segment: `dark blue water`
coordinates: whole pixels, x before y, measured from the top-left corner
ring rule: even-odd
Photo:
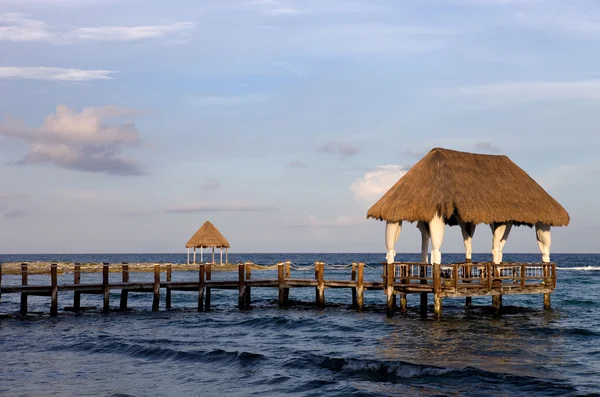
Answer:
[[[558,263],[558,288],[552,296],[553,311],[542,310],[542,296],[504,296],[504,314],[494,319],[487,309],[492,298],[474,298],[474,309],[465,311],[463,299],[445,299],[443,319],[421,319],[417,312],[418,296],[409,296],[409,314],[386,318],[384,310],[384,297],[382,291],[366,291],[367,310],[360,314],[350,309],[350,291],[326,290],[326,309],[313,307],[314,289],[292,289],[290,297],[296,304],[288,309],[277,309],[277,290],[253,289],[253,309],[242,313],[236,309],[237,291],[212,291],[213,310],[205,313],[196,313],[196,293],[173,292],[173,310],[165,311],[163,298],[160,312],[151,312],[151,294],[130,294],[131,312],[102,315],[97,311],[81,315],[59,312],[58,319],[42,314],[0,320],[0,395],[13,396],[309,396],[320,395],[343,396],[493,395],[508,396],[555,396],[600,395],[600,255],[554,255],[552,259]],[[263,265],[290,259],[299,267],[321,260],[331,264],[347,264],[357,260],[367,263],[366,280],[380,280],[382,254],[250,254],[229,256],[231,262],[250,260]],[[0,255],[0,261],[159,262],[184,262],[185,255],[122,255]],[[0,312],[18,312],[18,295],[3,295]],[[49,312],[48,297],[30,297],[30,312]],[[505,255],[505,261],[538,261],[539,255]],[[81,304],[101,308],[101,297],[83,295]],[[326,269],[327,278],[349,278],[349,270]],[[175,280],[196,279],[196,272],[175,272]],[[61,292],[59,307],[72,305],[72,296]],[[48,283],[48,276],[30,276],[30,283]],[[274,278],[273,272],[253,272],[253,278]],[[147,273],[133,273],[131,279],[148,280],[153,276]],[[4,276],[3,284],[19,283],[19,276]],[[459,261],[462,255],[444,254],[444,262]],[[417,255],[397,255],[397,260],[418,260]],[[295,271],[293,277],[313,277],[315,273]],[[214,278],[236,277],[234,273],[213,273]],[[99,274],[86,274],[83,281],[98,280]],[[118,306],[119,293],[111,294],[111,304]],[[61,275],[59,282],[72,280],[72,274]],[[489,255],[474,255],[474,260],[489,260]]]

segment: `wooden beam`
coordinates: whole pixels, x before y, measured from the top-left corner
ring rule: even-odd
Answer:
[[[171,309],[172,305],[172,300],[171,302],[172,296],[170,287],[166,287],[166,309]],[[171,283],[172,279],[172,265],[168,263],[166,271],[166,281]]]
[[[356,287],[352,287],[351,291],[352,295],[352,307],[355,308],[356,308],[357,305],[356,300],[357,302],[356,291]],[[351,268],[351,279],[352,281],[356,281],[356,267],[357,267],[356,263],[352,263]]]
[[[286,281],[290,279],[291,275],[291,261],[286,261],[285,264],[285,270],[284,277]],[[289,302],[290,289],[291,288],[288,287],[284,288],[284,303],[287,305]]]
[[[120,311],[123,311],[122,312],[127,310],[128,300],[128,292],[129,292],[126,288],[122,288],[121,290],[120,301]],[[122,274],[122,282],[124,283],[128,283],[129,281],[129,267],[128,263],[124,262],[121,264]]]
[[[386,313],[388,317],[392,317],[394,312],[395,307],[394,303],[394,285],[395,267],[395,263],[390,263],[392,264],[387,264],[386,277],[386,299],[387,297]]]
[[[154,311],[155,312],[159,310],[160,298],[160,264],[155,264],[154,267],[154,279],[153,298],[152,311]]]
[[[57,316],[58,312],[58,293],[57,270],[57,264],[52,262],[51,267],[51,303],[50,316]]]
[[[200,263],[199,268],[199,273],[198,294],[198,312],[202,312],[204,309],[204,303],[205,281],[205,265]]]
[[[239,264],[238,267],[238,283],[239,289],[238,304],[238,308],[241,310],[246,308],[245,302],[246,298],[245,283],[245,265],[243,264]]]
[[[26,315],[28,310],[28,295],[25,293],[21,293],[20,308],[20,314],[22,315]],[[22,263],[21,266],[21,285],[23,286],[28,285],[28,267],[27,263]]]
[[[424,292],[423,291],[420,295],[420,314],[422,317],[426,317],[427,315],[428,297],[428,293]],[[426,266],[421,264],[420,269],[420,277],[425,279],[426,275]],[[427,284],[427,280],[422,279],[421,281],[420,279],[420,284]],[[435,271],[433,275],[435,281]]]
[[[284,264],[280,262],[277,266],[278,274],[278,301],[279,307],[283,307],[285,302],[284,293],[284,282],[285,284],[284,275]]]
[[[206,286],[205,291],[205,310],[208,311],[210,310],[211,302],[211,288]],[[206,281],[210,281],[212,278],[212,266],[211,264],[207,264],[205,270],[205,277]]]
[[[102,280],[103,302],[103,313],[105,314],[109,313],[110,309],[109,301],[110,297],[109,280],[109,263],[103,263],[102,276]]]

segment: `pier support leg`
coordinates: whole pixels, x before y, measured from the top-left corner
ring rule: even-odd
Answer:
[[[246,289],[245,280],[245,265],[243,264],[239,264],[238,267],[238,284],[239,290],[238,303],[238,307],[241,311],[242,310],[246,308],[246,294],[245,287]]]
[[[502,304],[502,296],[503,295],[500,294],[496,295],[492,295],[492,306],[494,314],[495,315],[499,315],[501,310]],[[492,281],[492,285],[493,289],[500,291],[501,289],[501,280],[499,279],[495,279]]]
[[[423,292],[421,293],[420,294],[420,313],[421,317],[427,317],[428,295],[428,293]],[[420,270],[420,275],[421,279],[426,277],[426,267],[421,265]],[[422,284],[427,284],[427,280],[422,279],[420,282]]]
[[[351,291],[352,295],[352,302],[351,306],[352,308],[356,308],[357,304],[356,289],[356,287],[352,287]],[[356,281],[356,263],[352,263],[351,268],[351,279],[352,281]]]
[[[291,263],[292,262],[288,261],[285,264],[285,271],[284,276],[285,280],[288,280],[291,276]],[[290,288],[284,288],[284,305],[288,305],[289,302]]]
[[[316,288],[316,307],[324,307],[325,303],[325,298],[324,289],[325,291],[324,282],[324,263],[320,262],[315,263],[315,274],[318,284]]]
[[[127,310],[128,300],[128,292],[129,292],[126,288],[122,288],[121,290],[120,301],[120,311],[123,312]],[[126,263],[122,263],[122,282],[124,283],[128,283],[129,281],[129,265]]]
[[[388,317],[392,317],[394,312],[395,306],[394,285],[395,267],[395,263],[390,263],[392,264],[387,264],[386,279],[386,286],[387,308],[387,313],[386,313]]]
[[[364,308],[364,263],[359,263],[357,267],[357,286],[356,290],[357,296],[357,303],[356,307],[358,311],[362,311]]]
[[[51,266],[51,305],[50,316],[57,316],[58,312],[58,294],[57,271],[57,263],[53,263]]]
[[[250,286],[246,286],[246,290],[245,299],[246,308],[250,308],[251,300],[251,288]],[[250,280],[251,278],[251,269],[250,264],[246,264],[245,268],[246,274],[246,280]]]
[[[434,295],[434,313],[436,318],[440,318],[442,314],[442,298],[436,295]]]
[[[200,263],[199,268],[199,278],[198,299],[198,309],[197,307],[198,312],[202,312],[204,309],[204,304],[205,282],[205,265]]]
[[[550,293],[545,293],[543,294],[544,298],[544,309],[548,310],[551,309],[551,298]]]
[[[103,274],[102,278],[103,278],[102,282],[103,290],[103,313],[105,314],[109,313],[110,308],[109,301],[110,297],[109,280],[109,264],[107,263],[103,263]]]
[[[400,309],[401,313],[406,313],[407,311],[407,295],[405,294],[401,294],[400,297]]]
[[[154,267],[154,279],[153,294],[153,298],[152,311],[157,312],[155,311],[159,311],[160,295],[160,264],[155,264]]]
[[[20,308],[20,314],[22,315],[26,315],[28,310],[28,295],[25,293],[21,293]],[[22,285],[28,285],[28,268],[27,263],[22,263],[21,266]]]
[[[172,307],[172,292],[169,286],[166,289],[166,306],[165,304],[166,309],[171,309]],[[171,283],[172,279],[172,265],[168,263],[166,273],[166,281]]]
[[[465,300],[465,307],[467,308],[471,308],[472,306],[472,297],[466,297]]]
[[[283,263],[279,263],[278,266],[278,303],[280,308],[284,307],[285,303],[284,286],[285,283],[284,274],[285,271]]]
[[[81,309],[81,293],[79,292],[74,292],[73,304],[74,312],[78,313]],[[80,263],[75,263],[74,266],[74,284],[80,284],[81,278],[81,267]]]
[[[208,311],[210,310],[211,302],[211,288],[206,286],[205,291],[205,310]],[[209,265],[206,265],[205,273],[205,277],[206,281],[210,281],[212,278],[212,265],[208,264]]]

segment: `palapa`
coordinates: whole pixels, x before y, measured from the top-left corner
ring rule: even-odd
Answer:
[[[206,248],[210,247],[215,248],[230,248],[230,244],[214,225],[210,221],[206,221],[191,238],[186,245],[186,248]]]

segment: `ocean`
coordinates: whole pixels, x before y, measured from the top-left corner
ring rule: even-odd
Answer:
[[[237,291],[212,291],[212,311],[197,313],[197,293],[173,292],[173,309],[165,311],[163,295],[159,312],[151,312],[152,294],[129,294],[129,312],[100,315],[102,296],[82,295],[82,306],[95,306],[98,310],[78,315],[61,311],[73,301],[67,293],[60,293],[58,318],[50,318],[48,297],[29,297],[30,316],[0,319],[0,396],[322,396],[600,396],[600,255],[554,254],[551,259],[558,264],[558,287],[552,295],[552,310],[544,312],[542,295],[504,296],[502,316],[494,317],[490,314],[491,297],[473,298],[473,309],[465,310],[464,299],[443,299],[443,317],[422,319],[418,312],[418,295],[408,296],[409,313],[386,316],[383,291],[365,291],[366,310],[360,314],[350,308],[350,290],[326,290],[326,308],[314,308],[314,289],[291,289],[290,298],[295,304],[286,309],[278,309],[276,289],[253,289],[251,311],[237,310]],[[380,280],[382,254],[230,254],[230,262],[250,261],[268,266],[289,259],[297,266],[307,266],[318,260],[331,264],[366,263],[365,280]],[[109,255],[0,255],[0,262],[27,261],[117,262],[185,262],[185,254],[113,254]],[[18,294],[4,294],[0,303],[0,312],[17,313],[19,306]],[[504,254],[504,261],[539,262],[539,254]],[[197,272],[174,272],[173,280],[196,279]],[[326,269],[331,278],[349,277],[349,270]],[[30,284],[48,283],[48,275],[30,275]],[[462,260],[462,254],[443,254],[444,263]],[[20,283],[20,276],[3,275],[3,284]],[[417,261],[419,255],[397,254],[398,261]],[[151,280],[151,273],[132,273],[131,279]],[[238,276],[233,273],[213,273],[213,279]],[[489,260],[490,254],[474,254],[473,261]],[[82,283],[100,278],[100,274],[85,274]],[[111,305],[118,306],[119,292],[111,294]],[[72,274],[59,275],[59,283],[72,280]]]

